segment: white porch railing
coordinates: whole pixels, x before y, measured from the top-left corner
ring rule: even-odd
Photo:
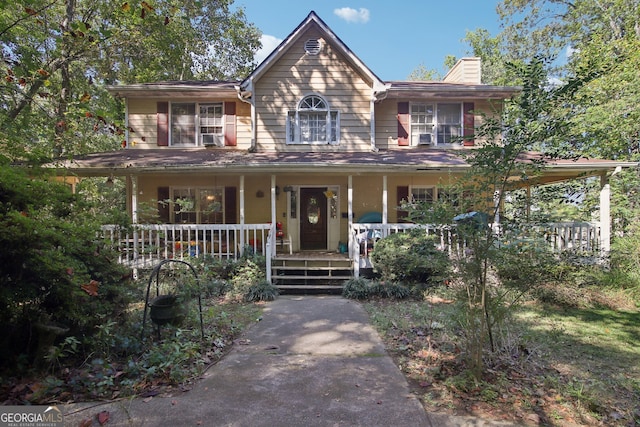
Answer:
[[[135,268],[151,268],[162,259],[173,259],[186,260],[207,255],[223,259],[238,259],[247,250],[252,250],[270,256],[270,249],[267,244],[267,237],[271,228],[271,224],[260,224],[134,224],[125,228],[112,225],[102,226],[104,237],[111,241],[112,245],[119,253],[119,262]]]
[[[557,253],[569,251],[585,256],[597,256],[601,254],[602,245],[601,238],[601,229],[599,223],[581,222],[562,222],[544,224],[528,225],[523,233],[504,233],[498,223],[491,226],[496,233],[499,241],[506,244],[516,239],[547,245],[552,252]],[[456,238],[456,225],[446,226],[407,224],[354,223],[352,227],[349,251],[354,267],[354,277],[359,277],[359,269],[372,267],[369,257],[369,253],[375,245],[376,241],[391,234],[401,232],[415,228],[421,228],[425,229],[426,234],[436,236],[437,246],[450,254],[454,245],[464,245],[464,242]]]

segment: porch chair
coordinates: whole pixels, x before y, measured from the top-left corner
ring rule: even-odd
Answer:
[[[278,222],[276,224],[276,250],[278,245],[283,247],[288,246],[289,248],[289,253],[291,256],[292,252],[291,238],[290,234],[287,234],[287,238],[285,240],[285,236],[282,223]]]

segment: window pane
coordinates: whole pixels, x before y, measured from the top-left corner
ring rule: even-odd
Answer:
[[[173,189],[173,201],[174,223],[196,223],[196,210],[195,195],[193,189]]]
[[[433,203],[434,199],[434,187],[424,187],[422,188],[418,187],[414,187],[411,191],[412,198],[414,202]]]
[[[199,223],[208,224],[219,224],[223,223],[223,200],[222,189],[218,188],[213,189],[199,189],[199,203],[198,208],[200,216],[200,220]]]
[[[331,142],[336,142],[338,139],[339,130],[338,127],[338,112],[333,110],[330,114],[331,118]]]
[[[300,126],[301,142],[309,142],[326,141],[326,129],[327,125],[326,118],[326,113],[306,113],[300,112],[299,116]]]
[[[438,104],[438,124],[461,124],[461,104]]]
[[[222,134],[223,113],[222,104],[200,104],[200,132],[205,133]]]
[[[458,139],[462,134],[462,127],[461,125],[462,121],[461,104],[457,103],[458,104],[438,104],[437,110],[438,130],[438,137],[437,139],[438,143],[447,143],[447,144],[459,142]]]
[[[433,133],[434,112],[434,108],[433,104],[411,104],[411,141],[412,145],[418,145],[420,141],[420,135],[429,134]],[[429,140],[431,138],[423,138],[423,141]]]
[[[195,107],[195,103],[172,103],[171,108],[171,141],[172,145],[196,145]]]
[[[288,141],[290,142],[294,142],[295,140],[295,128],[296,130],[295,112],[293,111],[289,111],[288,114],[287,121],[287,125]]]

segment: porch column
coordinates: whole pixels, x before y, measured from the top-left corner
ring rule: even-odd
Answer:
[[[606,173],[600,176],[600,183],[601,187],[600,194],[600,222],[601,256],[608,256],[610,249],[611,227],[610,206],[610,195],[611,191],[610,187],[609,178]]]
[[[137,176],[130,176],[131,184],[131,199],[132,219],[132,223],[137,224],[138,222],[138,215],[137,213],[138,205],[137,201],[138,197],[138,183]]]
[[[277,219],[276,214],[276,176],[271,174],[271,227],[270,234],[272,238],[270,240],[270,246],[272,251],[275,251],[275,247],[276,223]]]
[[[385,174],[383,177],[382,205],[382,224],[387,224],[388,222],[388,188],[387,177]]]
[[[239,185],[239,194],[240,198],[239,203],[239,220],[240,224],[239,243],[241,250],[244,250],[245,244],[245,235],[244,231],[245,219],[245,179],[244,175],[241,175]]]
[[[352,175],[348,175],[348,187],[347,191],[348,199],[348,247],[349,253],[353,261],[353,268],[354,278],[359,278],[359,246],[356,246],[354,239],[352,235],[353,219],[353,179]]]

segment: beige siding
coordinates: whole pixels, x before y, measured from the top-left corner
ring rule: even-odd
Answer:
[[[145,149],[158,148],[157,143],[157,102],[197,102],[192,99],[137,99],[133,98],[127,100],[129,125],[132,130],[129,136],[129,147],[135,149]],[[211,102],[235,102],[236,106],[236,127],[237,149],[247,150],[251,144],[251,119],[250,114],[251,108],[249,104],[242,102],[236,98],[225,98],[223,99],[199,99],[196,101],[200,103]],[[172,147],[164,147],[169,149]]]
[[[129,136],[129,147],[138,149],[157,148],[157,119],[156,115],[157,107],[157,100],[141,99],[127,99],[129,126],[131,129]]]
[[[344,58],[322,39],[322,52],[316,56],[306,55],[302,46],[308,38],[316,37],[320,38],[319,34],[310,33],[291,46],[290,50],[259,79],[255,88],[255,97],[257,117],[257,140],[261,149],[272,150],[323,150],[370,150],[371,131],[370,126],[371,121],[370,112],[371,86],[352,68],[346,62]],[[286,145],[286,121],[288,111],[294,110],[301,98],[312,93],[325,97],[331,109],[340,111],[340,145]]]

